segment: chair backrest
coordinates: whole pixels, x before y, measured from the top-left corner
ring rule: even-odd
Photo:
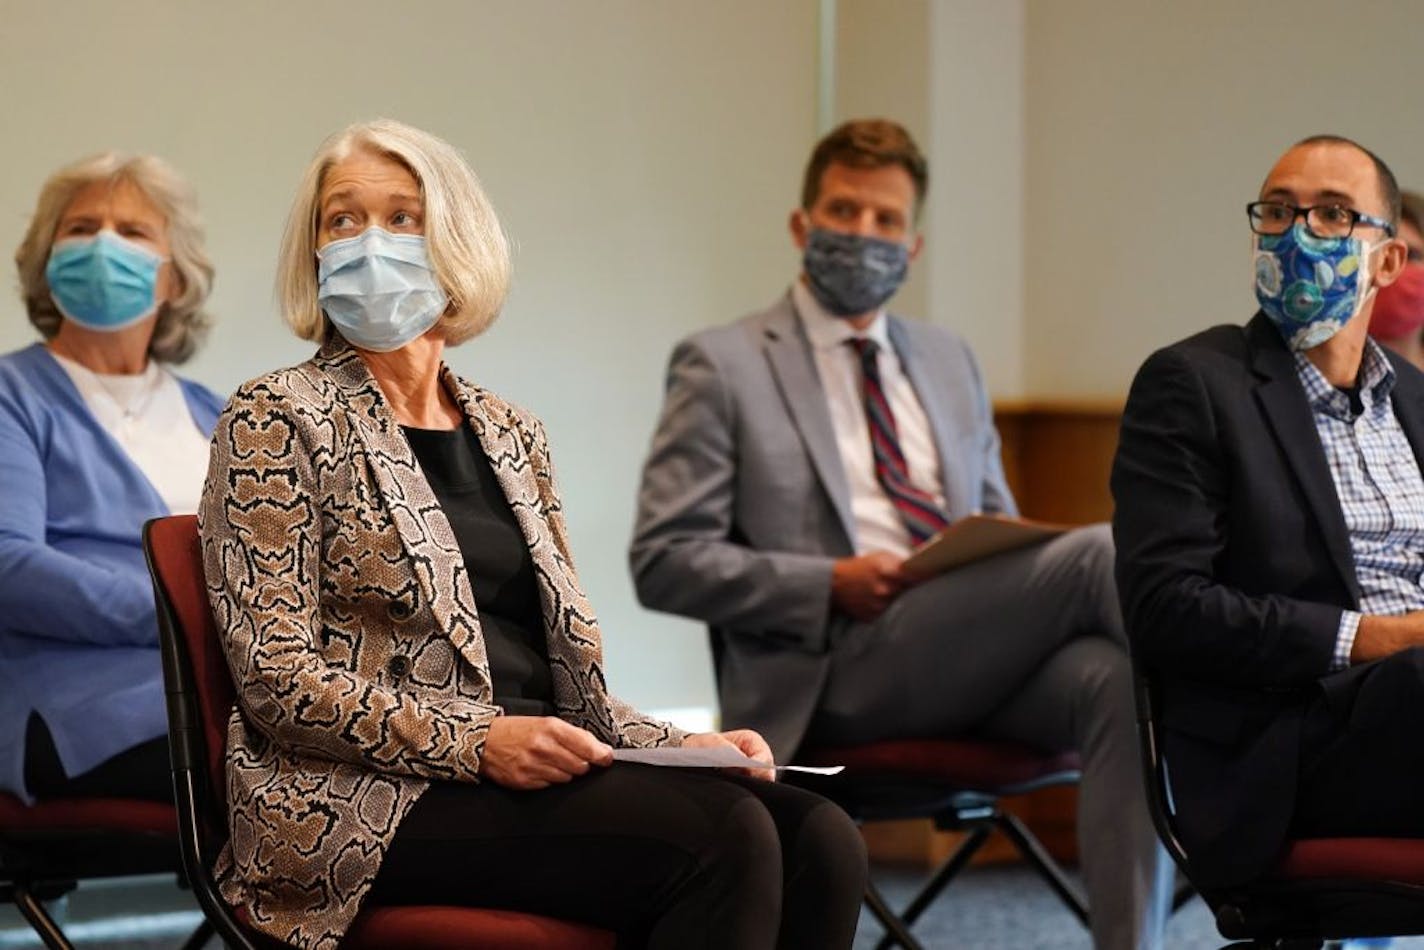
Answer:
[[[145,527],[145,548],[154,582],[161,629],[165,628],[165,656],[165,682],[170,699],[181,699],[184,716],[173,738],[183,740],[186,766],[203,771],[203,776],[218,799],[213,803],[222,808],[226,731],[236,697],[230,671],[221,647],[206,588],[196,516],[184,515],[155,519]]]
[[[196,516],[182,515],[152,519],[143,526],[143,545],[155,593],[168,712],[170,745],[184,866],[196,896],[227,945],[251,950],[253,943],[220,895],[211,871],[219,850],[228,837],[225,795],[225,734],[236,695],[207,595]]]
[[[1159,836],[1168,853],[1188,878],[1192,878],[1189,857],[1172,822],[1173,808],[1167,767],[1162,755],[1158,715],[1159,703],[1157,686],[1150,675],[1134,660],[1137,720],[1145,787],[1151,816]]]

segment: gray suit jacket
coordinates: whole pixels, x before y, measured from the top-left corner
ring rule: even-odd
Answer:
[[[854,554],[850,493],[824,393],[806,337],[789,293],[769,309],[683,340],[671,356],[664,407],[644,470],[630,560],[638,597],[645,606],[702,620],[711,627],[724,728],[752,727],[764,734],[780,761],[790,760],[805,734],[823,687],[831,655],[850,619],[831,610],[830,587],[833,560]],[[998,438],[975,361],[965,341],[945,328],[890,316],[889,336],[928,417],[940,457],[946,500],[954,518],[975,512],[1015,512],[1015,505],[1003,479]]]

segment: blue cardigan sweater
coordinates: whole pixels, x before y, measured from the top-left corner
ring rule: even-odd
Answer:
[[[43,346],[37,344],[0,357],[0,787],[30,799],[23,783],[25,725],[32,710],[44,718],[67,774],[78,775],[121,751],[165,733],[166,720],[153,595],[141,548],[140,528],[148,518],[170,514],[160,496],[122,448],[93,417],[65,371]],[[199,430],[210,435],[223,402],[215,393],[195,383],[179,379],[185,398]]]

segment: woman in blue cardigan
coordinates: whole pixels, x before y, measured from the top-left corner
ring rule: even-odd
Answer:
[[[32,800],[84,796],[172,799],[154,601],[140,546],[141,525],[150,517],[196,510],[207,462],[208,440],[223,401],[212,391],[171,373],[163,364],[181,363],[194,352],[210,321],[203,310],[213,276],[191,190],[164,162],[152,157],[105,153],[60,170],[46,182],[16,257],[25,308],[44,341],[0,357],[0,788]]]

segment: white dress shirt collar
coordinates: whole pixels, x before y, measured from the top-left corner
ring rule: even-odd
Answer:
[[[794,306],[805,329],[812,347],[817,350],[832,350],[855,338],[867,338],[873,340],[879,345],[881,352],[892,352],[888,331],[888,318],[884,309],[879,310],[871,323],[863,330],[857,330],[848,319],[835,316],[824,309],[806,285],[804,280],[798,278],[793,284],[791,291]]]

